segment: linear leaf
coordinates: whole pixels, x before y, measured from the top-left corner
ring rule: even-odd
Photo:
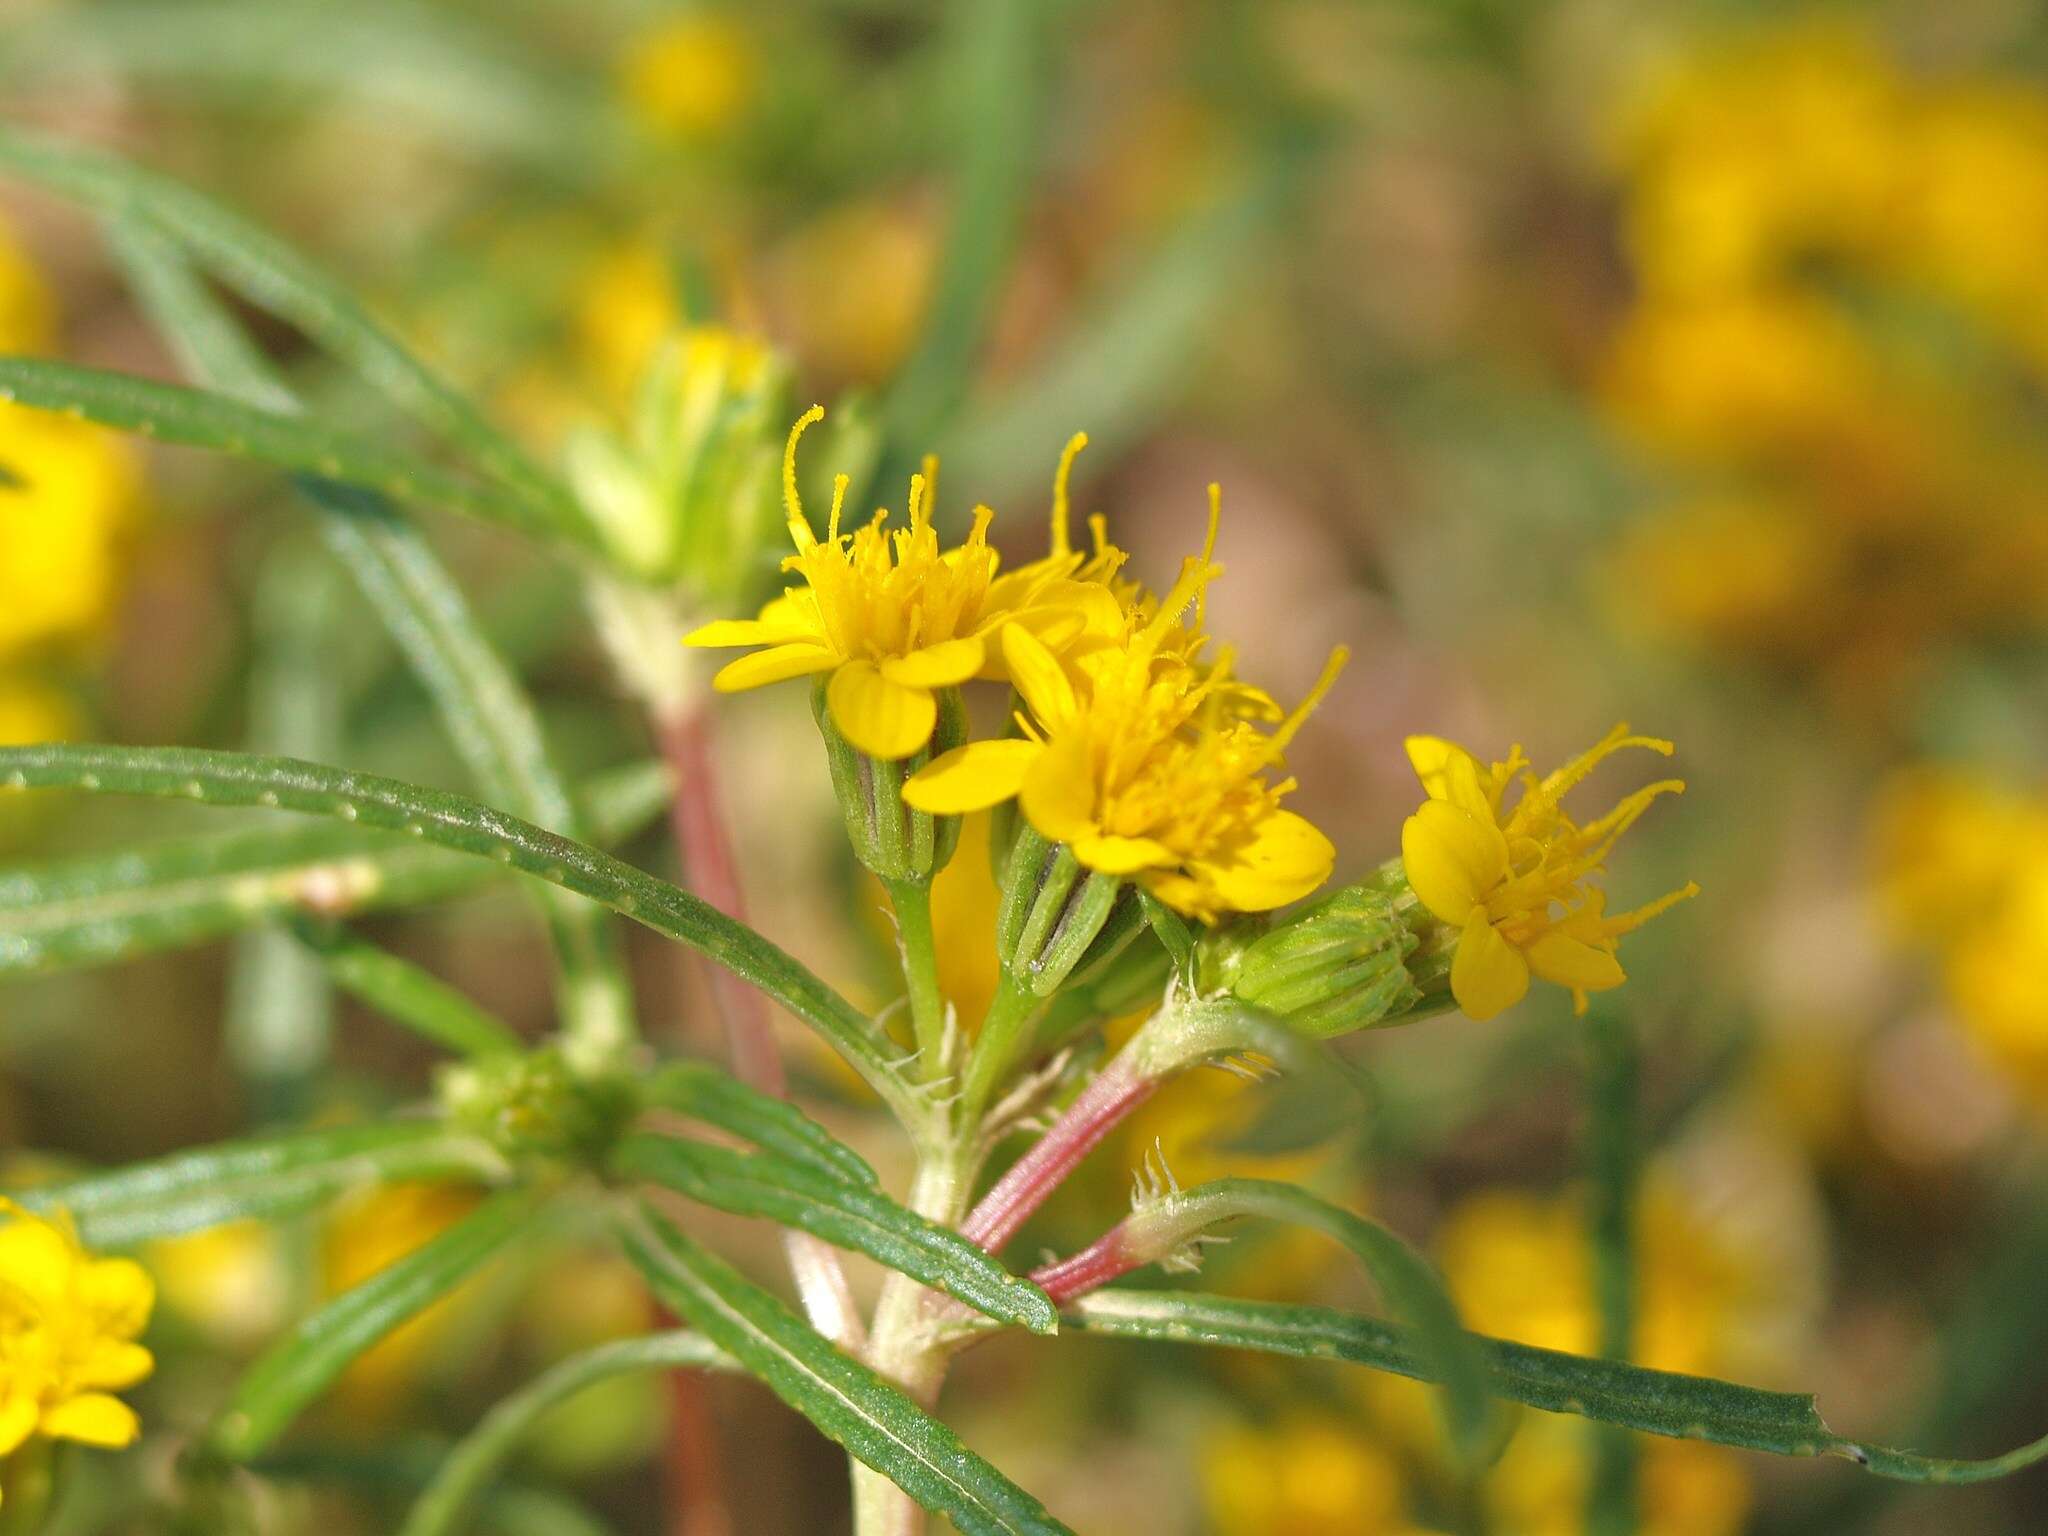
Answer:
[[[1995,1458],[1949,1461],[1836,1436],[1821,1419],[1813,1398],[1473,1336],[1487,1363],[1491,1392],[1514,1402],[1666,1437],[1696,1439],[1788,1456],[1839,1456],[1893,1480],[1928,1483],[1964,1483],[1999,1478],[2048,1460],[2048,1436]],[[1245,1301],[1191,1292],[1146,1292],[1110,1289],[1077,1301],[1068,1321],[1086,1332],[1352,1362],[1421,1380],[1434,1379],[1411,1332],[1385,1322],[1315,1307]]]
[[[407,504],[442,508],[535,532],[531,510],[499,491],[441,469],[421,459],[300,417],[241,403],[224,395],[43,358],[0,357],[0,399],[40,409],[70,414],[156,440],[253,459],[290,470],[373,488]]]
[[[66,744],[0,748],[0,788],[59,788],[182,799],[215,806],[264,806],[399,831],[426,842],[494,860],[591,898],[674,940],[690,945],[768,994],[827,1039],[875,1090],[907,1116],[920,1113],[868,1018],[772,942],[687,893],[596,849],[564,839],[463,796],[372,775],[286,759],[178,748],[136,748]]]
[[[454,1225],[309,1316],[253,1364],[205,1437],[207,1451],[231,1461],[242,1461],[261,1452],[363,1352],[467,1278],[527,1228],[541,1201],[531,1190],[509,1190],[496,1195]]]
[[[622,1234],[630,1254],[662,1302],[683,1317],[835,1442],[888,1478],[926,1508],[948,1515],[964,1536],[1060,1536],[1068,1531],[1036,1500],[971,1451],[953,1433],[872,1370],[838,1350],[784,1304],[644,1207],[624,1221]]]
[[[525,509],[516,522],[573,534],[582,527],[581,515],[563,489],[540,471],[460,395],[373,320],[343,288],[278,238],[178,182],[109,156],[0,128],[0,165],[105,215],[139,217],[191,250],[210,270],[254,304],[291,322],[352,368],[403,411],[471,453],[493,478],[511,490]]]
[[[979,1246],[901,1206],[878,1190],[852,1185],[803,1163],[644,1133],[624,1139],[613,1158],[616,1173],[658,1184],[717,1209],[772,1220],[857,1252],[949,1294],[992,1317],[1042,1333],[1057,1332],[1058,1315],[1050,1299],[1033,1283],[1012,1275]]]
[[[420,534],[373,495],[318,480],[303,486],[321,512],[322,534],[349,568],[432,697],[451,738],[486,799],[568,839],[582,838],[580,820],[566,785],[553,764],[533,700],[480,630],[462,593]],[[634,1034],[633,1008],[617,933],[603,910],[557,887],[541,887],[558,966],[562,1010],[571,1030],[590,1041],[621,1045]]]
[[[687,1061],[662,1067],[641,1091],[644,1103],[704,1121],[795,1163],[803,1164],[840,1181],[872,1188],[878,1184],[876,1173],[861,1156],[788,1101],[770,1096],[707,1064]]]
[[[190,838],[151,847],[0,872],[0,976],[114,963],[157,951],[199,944],[296,914],[336,916],[400,908],[442,899],[479,887],[501,872],[497,867],[402,836],[346,825],[305,825]],[[645,827],[668,803],[668,778],[660,763],[647,762],[609,771],[587,782],[579,796],[599,842],[614,842]]]
[[[196,1149],[23,1193],[22,1203],[34,1209],[66,1209],[78,1223],[84,1241],[94,1247],[119,1247],[189,1233],[231,1221],[296,1213],[373,1183],[432,1178],[499,1179],[507,1172],[502,1158],[483,1142],[425,1121],[414,1124],[362,1125],[229,1143]]]
[[[1310,1227],[1341,1243],[1360,1259],[1392,1310],[1411,1326],[1433,1379],[1444,1384],[1443,1412],[1454,1444],[1468,1461],[1481,1458],[1489,1435],[1485,1362],[1462,1326],[1455,1303],[1430,1264],[1406,1242],[1384,1226],[1340,1208],[1288,1183],[1231,1177],[1174,1192],[1141,1206],[1126,1223],[1183,1243],[1215,1222],[1252,1216]]]
[[[465,1528],[477,1501],[542,1418],[595,1384],[624,1374],[685,1369],[734,1369],[732,1360],[700,1333],[673,1331],[610,1342],[568,1357],[493,1407],[442,1462],[432,1482],[412,1507],[397,1536],[455,1536]]]
[[[299,918],[291,924],[293,935],[317,956],[329,979],[364,1003],[439,1046],[473,1058],[515,1055],[522,1051],[521,1039],[509,1026],[463,994],[417,966],[336,925]]]

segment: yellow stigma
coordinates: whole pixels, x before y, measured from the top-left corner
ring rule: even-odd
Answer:
[[[128,1446],[139,1436],[135,1412],[112,1394],[141,1382],[155,1368],[152,1354],[138,1343],[154,1304],[154,1287],[146,1271],[128,1259],[99,1259],[86,1250],[66,1216],[41,1217],[0,1198],[0,1459],[32,1438],[73,1441],[108,1448]]]
[[[1087,446],[1089,440],[1086,432],[1075,432],[1063,450],[1056,472],[1051,525],[1050,553],[1054,557],[1064,557],[1071,553],[1069,533],[1070,508],[1069,485],[1072,466],[1079,453]],[[1098,532],[1098,548],[1103,540]]]
[[[1614,955],[1618,938],[1699,889],[1692,882],[1634,911],[1608,917],[1603,892],[1592,882],[1618,839],[1658,797],[1685,788],[1677,778],[1658,781],[1627,796],[1605,815],[1581,827],[1562,809],[1562,797],[1606,757],[1628,746],[1671,755],[1671,742],[1631,734],[1620,725],[1592,749],[1540,780],[1517,748],[1486,769],[1466,749],[1436,737],[1411,737],[1407,753],[1430,798],[1403,824],[1402,851],[1410,886],[1428,911],[1459,932],[1451,973],[1452,991],[1462,1009],[1475,1018],[1491,1017],[1523,997],[1532,975],[1571,989],[1581,1011],[1589,992],[1618,986],[1626,977]],[[1505,790],[1518,779],[1523,789],[1513,809],[1503,809]]]

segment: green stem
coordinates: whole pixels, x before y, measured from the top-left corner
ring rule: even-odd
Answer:
[[[978,1124],[993,1094],[1014,1065],[1021,1048],[1030,1037],[1044,1002],[1006,970],[1001,978],[971,1052],[965,1074],[962,1105],[967,1124]]]
[[[918,1073],[927,1082],[943,1074],[945,1067],[946,1002],[939,979],[931,909],[931,883],[928,877],[885,881],[897,920],[901,958],[918,1053]]]
[[[7,1497],[0,1505],[0,1536],[33,1536],[42,1529],[53,1506],[56,1481],[55,1454],[51,1441],[34,1435],[9,1456],[0,1459],[0,1487]]]
[[[1587,1018],[1589,1120],[1585,1149],[1591,1188],[1588,1222],[1594,1295],[1599,1323],[1599,1352],[1608,1358],[1626,1362],[1632,1354],[1635,1306],[1634,1210],[1638,1181],[1637,1046],[1631,1029],[1619,1015],[1602,1006]],[[1638,1527],[1638,1450],[1632,1435],[1618,1427],[1595,1428],[1593,1471],[1587,1494],[1588,1536],[1630,1536]]]
[[[867,1362],[927,1410],[935,1403],[950,1356],[937,1337],[945,1300],[905,1274],[893,1271],[884,1282],[874,1313]],[[979,1163],[969,1150],[974,1137],[964,1135],[924,1151],[907,1203],[915,1212],[946,1227],[956,1227],[964,1217]],[[923,1509],[884,1475],[856,1462],[854,1475],[854,1529],[857,1536],[918,1536],[927,1526]]]

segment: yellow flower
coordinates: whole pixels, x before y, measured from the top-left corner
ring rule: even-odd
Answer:
[[[78,726],[78,713],[69,697],[57,690],[30,678],[8,674],[0,676],[0,745],[26,745],[71,739]]]
[[[141,1382],[155,1366],[151,1353],[136,1341],[148,1323],[155,1292],[147,1272],[129,1259],[98,1259],[85,1250],[67,1218],[44,1219],[0,1199],[0,1457],[8,1456],[34,1435],[112,1448],[129,1446],[140,1433],[135,1412],[112,1394]]]
[[[656,135],[688,141],[700,141],[716,137],[730,127],[754,97],[759,70],[755,46],[745,30],[728,16],[700,13],[678,16],[637,41],[622,64],[622,91],[639,120]]]
[[[571,323],[571,344],[583,371],[589,374],[604,402],[623,407],[661,343],[685,323],[668,260],[657,242],[642,240],[620,245],[595,261],[579,286]]]
[[[330,1297],[360,1285],[436,1237],[469,1214],[482,1198],[471,1186],[441,1182],[412,1182],[375,1187],[335,1208],[324,1236],[322,1258],[323,1282]],[[339,1384],[356,1412],[375,1418],[390,1412],[405,1386],[417,1379],[437,1343],[461,1315],[464,1303],[475,1291],[461,1288],[417,1313],[352,1362]]]
[[[1403,1481],[1398,1463],[1365,1430],[1334,1415],[1294,1413],[1267,1427],[1237,1426],[1211,1437],[1200,1458],[1203,1498],[1211,1527],[1218,1536],[1405,1536],[1418,1530],[1406,1517]]]
[[[38,269],[18,243],[4,221],[0,221],[0,353],[32,353],[47,350],[55,333],[57,314],[55,300]]]
[[[1210,665],[1193,665],[1175,648],[1186,643],[1181,617],[1219,570],[1203,556],[1186,561],[1181,579],[1164,599],[1128,613],[1120,645],[1080,648],[1069,663],[1022,624],[1005,628],[1000,641],[1008,673],[1027,710],[1018,717],[1023,737],[970,743],[934,760],[906,783],[903,796],[915,809],[955,815],[1016,798],[1029,824],[1049,840],[1067,845],[1081,865],[1106,875],[1131,877],[1181,912],[1212,922],[1222,911],[1269,911],[1306,895],[1326,880],[1334,862],[1334,846],[1311,822],[1279,806],[1294,782],[1269,778],[1294,734],[1333,681],[1347,654],[1339,649],[1304,703],[1267,733],[1247,718],[1246,693],[1232,677],[1227,653]]]
[[[1626,978],[1614,954],[1618,938],[1699,889],[1692,882],[1632,912],[1610,917],[1604,912],[1604,892],[1588,883],[1616,841],[1659,795],[1683,791],[1680,780],[1662,780],[1630,794],[1605,816],[1580,828],[1559,803],[1600,761],[1623,747],[1638,746],[1669,756],[1671,743],[1631,735],[1620,725],[1594,748],[1539,781],[1518,748],[1486,769],[1468,751],[1439,737],[1408,738],[1407,752],[1430,798],[1404,823],[1401,852],[1411,888],[1430,913],[1460,932],[1451,970],[1451,989],[1461,1008],[1474,1019],[1491,1018],[1525,995],[1531,975],[1572,989],[1581,1012],[1588,992],[1616,987]],[[1518,776],[1523,790],[1511,812],[1503,807],[1503,793]]]
[[[782,565],[805,579],[763,608],[757,620],[713,621],[686,637],[693,647],[766,646],[725,666],[713,681],[719,692],[739,691],[799,676],[830,673],[825,699],[834,725],[855,748],[879,760],[912,756],[928,742],[937,719],[936,691],[990,673],[999,634],[1018,624],[1040,625],[1055,635],[1080,628],[1070,611],[1087,597],[1078,584],[1050,578],[998,581],[999,555],[986,538],[993,512],[979,506],[969,536],[961,546],[943,551],[931,519],[931,464],[911,481],[908,528],[890,531],[885,510],[850,536],[839,531],[847,477],[838,477],[825,541],[818,541],[806,518],[795,485],[795,449],[802,432],[825,413],[815,406],[794,425],[784,456],[784,491],[790,533],[798,551]]]

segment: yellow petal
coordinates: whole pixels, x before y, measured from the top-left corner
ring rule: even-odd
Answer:
[[[1171,850],[1154,839],[1103,834],[1090,831],[1075,836],[1070,843],[1077,860],[1088,869],[1108,875],[1119,876],[1169,863],[1173,856]]]
[[[1275,811],[1261,820],[1251,843],[1236,851],[1228,863],[1202,866],[1211,885],[1227,906],[1242,912],[1270,911],[1309,894],[1327,879],[1334,864],[1335,850],[1329,839],[1308,819],[1287,811]]]
[[[21,1215],[0,1225],[0,1273],[10,1290],[20,1294],[42,1310],[57,1310],[66,1306],[80,1254],[59,1228],[35,1216]]]
[[[1508,862],[1506,839],[1490,818],[1483,820],[1446,800],[1430,799],[1405,821],[1402,832],[1402,856],[1411,888],[1428,909],[1444,922],[1462,926],[1475,908],[1506,873]]]
[[[155,1283],[147,1269],[129,1259],[105,1259],[88,1262],[79,1275],[79,1294],[101,1331],[132,1339],[145,1328],[155,1301]]]
[[[8,1456],[34,1432],[40,1419],[40,1410],[36,1400],[25,1391],[15,1390],[0,1399],[0,1459]]]
[[[914,808],[931,814],[952,815],[992,806],[1017,795],[1031,763],[1044,749],[1042,744],[1022,739],[1003,739],[974,742],[941,755],[909,778],[902,791],[904,800]]]
[[[1525,950],[1529,969],[1542,980],[1579,991],[1599,991],[1619,986],[1626,977],[1616,957],[1609,950],[1587,943],[1564,932],[1553,929],[1531,942]]]
[[[889,681],[872,662],[857,659],[838,668],[828,684],[827,701],[832,720],[846,740],[858,750],[878,759],[893,760],[909,756],[928,744],[936,722],[936,701],[930,691]]]
[[[1492,801],[1486,790],[1479,764],[1469,751],[1445,739],[1432,736],[1410,736],[1404,743],[1410,761],[1431,799],[1448,802],[1490,823],[1496,819]]]
[[[1021,625],[1012,624],[1002,630],[1002,649],[1011,681],[1034,715],[1043,724],[1054,731],[1075,717],[1078,708],[1073,687],[1060,663],[1046,645]]]
[[[76,1386],[115,1392],[130,1387],[148,1377],[154,1368],[154,1358],[149,1350],[137,1344],[102,1338],[94,1343],[89,1354],[74,1368],[73,1377]]]
[[[1055,738],[1028,767],[1019,794],[1019,804],[1029,822],[1040,834],[1055,842],[1068,842],[1095,833],[1095,788],[1084,743],[1074,738]]]
[[[684,645],[701,648],[713,648],[784,644],[808,641],[815,643],[822,637],[792,614],[786,612],[773,618],[717,620],[703,625],[684,637]]]
[[[953,686],[975,676],[982,668],[986,646],[980,637],[967,636],[927,646],[904,657],[886,659],[879,664],[882,675],[892,681],[910,687],[936,688]]]
[[[1475,911],[1464,927],[1453,958],[1450,979],[1453,994],[1461,1009],[1474,1020],[1490,1019],[1520,1000],[1528,991],[1530,971],[1526,957],[1495,930],[1482,911]]]
[[[789,644],[776,646],[741,657],[728,664],[715,675],[713,682],[716,691],[731,693],[828,670],[840,662],[832,651],[811,644]]]
[[[113,1396],[89,1392],[72,1398],[42,1413],[39,1428],[48,1438],[70,1440],[105,1448],[119,1448],[131,1444],[139,1435],[139,1422],[133,1410]]]

